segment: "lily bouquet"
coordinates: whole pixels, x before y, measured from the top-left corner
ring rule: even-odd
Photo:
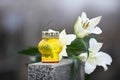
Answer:
[[[83,63],[84,65],[84,72],[88,75],[92,73],[95,69],[98,66],[102,66],[106,72],[107,68],[108,69],[107,65],[111,65],[112,59],[107,53],[100,51],[101,47],[102,47],[103,43],[97,41],[99,38],[95,35],[101,34],[102,32],[102,30],[97,26],[100,21],[102,17],[101,16],[91,19],[88,18],[85,12],[82,12],[81,16],[79,16],[74,26],[74,34],[66,34],[66,29],[62,30],[59,36],[59,40],[60,40],[63,46],[63,48],[59,55],[60,59],[60,60],[65,57],[72,59],[73,59],[73,66],[72,71],[71,80],[74,80],[78,70],[80,66],[80,63]],[[30,59],[32,62],[36,62],[40,61],[40,57],[41,57],[37,48],[38,47],[32,47],[25,50],[20,51],[20,53],[24,54],[31,55]],[[47,31],[55,31],[51,29]]]

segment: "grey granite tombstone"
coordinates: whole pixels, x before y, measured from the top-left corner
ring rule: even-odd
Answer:
[[[28,80],[69,80],[70,78],[70,72],[73,61],[69,59],[64,59],[62,60],[58,63],[41,63],[41,62],[29,64],[28,67]]]

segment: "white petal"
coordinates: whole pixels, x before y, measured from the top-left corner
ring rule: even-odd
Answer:
[[[99,27],[95,27],[95,28],[92,33],[97,34],[101,34],[102,32],[102,31]]]
[[[83,19],[87,18],[87,16],[85,12],[82,12],[81,17]]]
[[[81,16],[79,16],[74,26],[74,31],[76,35],[79,31],[79,29],[77,28],[81,27],[82,29],[81,22],[82,21],[80,17]]]
[[[77,33],[81,33],[85,31],[85,29],[81,26],[83,25],[78,25],[77,29]]]
[[[63,57],[61,52],[59,55],[59,61],[62,60],[62,56]]]
[[[59,39],[62,43],[64,45],[70,45],[72,41],[76,38],[76,35],[72,34],[66,35],[66,33],[64,29],[60,34]]]
[[[84,31],[84,33],[78,33],[77,37],[82,38],[86,36],[87,35]]]
[[[66,42],[66,33],[64,28],[63,32],[62,30],[59,36],[59,40],[62,42],[63,46]]]
[[[96,64],[91,64],[87,62],[85,64],[85,73],[90,74],[91,73],[95,70],[96,66]]]
[[[61,31],[60,35],[63,36],[61,35],[66,35],[66,33],[65,29]]]
[[[63,46],[63,48],[59,55],[59,60],[61,60],[63,56],[68,56],[66,50],[66,46]]]
[[[87,53],[83,53],[79,55],[81,61],[82,60],[84,63],[87,59]]]
[[[111,65],[112,61],[112,58],[107,54],[103,52],[99,52],[97,56],[96,57],[96,61],[97,65],[102,66],[103,66],[103,67],[106,72],[107,68],[107,65]]]
[[[77,36],[81,38],[82,38],[90,34],[90,32],[86,30],[81,30],[78,34]]]
[[[80,24],[77,29],[77,37],[83,38],[84,37],[89,34],[90,34],[90,32],[82,27]]]
[[[82,12],[81,18],[83,23],[86,23],[86,21],[89,22],[89,18],[87,18],[87,16],[85,12]]]
[[[67,35],[66,36],[66,45],[70,45],[73,40],[75,40],[76,36],[77,35],[71,34]]]
[[[102,17],[103,16],[99,16],[99,17],[94,18],[90,20],[89,28],[94,28],[97,24],[98,26],[98,24],[100,21]]]
[[[103,44],[104,43],[99,43],[95,40],[97,39],[91,38],[89,42],[90,47],[89,50],[89,51],[94,52],[98,52],[102,46]]]

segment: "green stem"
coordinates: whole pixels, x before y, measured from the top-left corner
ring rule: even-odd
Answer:
[[[81,38],[81,40],[87,52],[87,53],[89,57],[89,53],[88,46],[83,38]]]
[[[86,51],[88,47],[87,47],[86,43],[83,38],[81,40],[84,45],[86,49]]]
[[[89,57],[89,53],[88,46],[84,39],[81,39],[82,42],[86,50],[88,55],[87,58]],[[85,80],[89,80],[89,78],[90,76],[86,74],[84,74],[84,78]],[[84,70],[84,72],[85,72],[85,71]]]

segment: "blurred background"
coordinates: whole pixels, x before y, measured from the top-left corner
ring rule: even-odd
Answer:
[[[27,80],[27,67],[24,65],[29,61],[28,56],[21,55],[17,53],[20,50],[28,47],[29,46],[37,46],[38,43],[41,39],[41,31],[51,29],[58,30],[62,31],[60,30],[66,29],[67,33],[73,33],[73,29],[74,23],[75,23],[78,16],[80,16],[84,10],[87,14],[89,18],[91,18],[99,16],[103,16],[101,21],[99,24],[100,28],[104,31],[103,32],[100,36],[103,37],[102,42],[104,42],[104,44],[102,48],[102,51],[104,51],[108,53],[108,54],[112,56],[113,60],[112,64],[106,72],[105,73],[102,67],[97,67],[97,69],[93,72],[91,76],[91,80],[118,80],[120,75],[120,23],[120,0],[0,0],[0,80]]]

